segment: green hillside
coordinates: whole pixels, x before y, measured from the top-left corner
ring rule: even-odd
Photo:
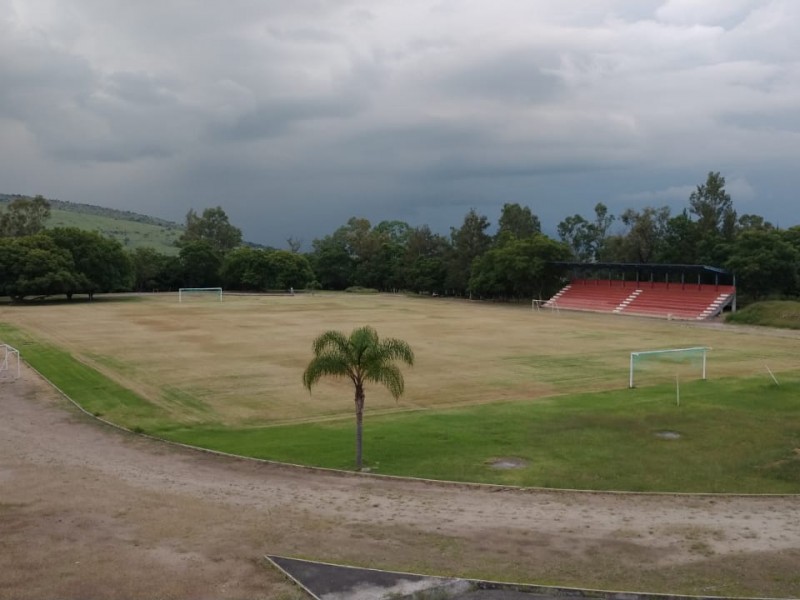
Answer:
[[[94,231],[118,240],[125,248],[130,250],[139,247],[151,247],[164,254],[176,255],[178,251],[175,242],[183,231],[183,226],[177,223],[128,211],[124,211],[86,204],[47,199],[51,206],[51,215],[47,222],[47,228],[64,227],[75,227],[80,229]],[[17,196],[0,194],[0,209]]]

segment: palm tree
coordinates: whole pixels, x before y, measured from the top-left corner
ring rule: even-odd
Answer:
[[[338,331],[328,331],[317,337],[313,343],[314,356],[303,374],[303,385],[310,390],[323,376],[346,377],[350,379],[355,387],[356,431],[356,469],[360,471],[362,467],[362,431],[363,411],[365,399],[364,386],[366,382],[382,383],[397,401],[404,391],[404,380],[399,368],[393,361],[398,360],[413,366],[414,354],[408,344],[402,340],[391,338],[380,340],[378,334],[372,327],[366,326],[354,330],[349,337]]]

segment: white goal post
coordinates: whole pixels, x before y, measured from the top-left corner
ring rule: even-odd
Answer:
[[[662,370],[687,364],[697,366],[702,380],[707,379],[707,351],[711,349],[707,347],[693,347],[687,348],[630,352],[629,388],[635,388],[635,374],[637,370],[642,371],[647,363],[659,363]]]
[[[6,344],[0,344],[0,381],[19,378],[20,374],[20,356],[18,350]]]
[[[179,288],[179,303],[181,303],[188,298],[197,297],[205,297],[212,296],[217,300],[221,302],[223,298],[223,291],[221,287],[188,287],[186,288]]]

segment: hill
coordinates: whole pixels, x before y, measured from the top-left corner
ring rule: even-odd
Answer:
[[[176,255],[178,251],[175,243],[184,230],[183,225],[173,222],[129,211],[124,211],[87,204],[48,199],[51,206],[51,215],[47,222],[47,228],[64,227],[74,227],[84,230],[96,231],[106,236],[116,239],[128,250],[140,247],[151,247],[164,254]],[[4,206],[19,195],[0,194],[0,209]]]
[[[752,304],[734,313],[728,314],[727,322],[738,324],[763,326],[791,329],[800,329],[800,302],[794,301],[764,301]]]

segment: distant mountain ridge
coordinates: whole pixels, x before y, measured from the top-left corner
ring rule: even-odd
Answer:
[[[128,250],[140,247],[148,247],[153,248],[164,254],[175,255],[178,251],[176,242],[184,230],[184,225],[175,222],[130,211],[126,211],[93,205],[52,199],[47,199],[51,207],[51,216],[47,223],[47,228],[62,227],[76,227],[84,230],[95,231],[118,240]],[[17,198],[31,197],[23,194],[0,194],[0,208]]]
[[[88,214],[102,216],[114,219],[131,221],[171,228],[178,228],[183,229],[183,225],[179,223],[130,211],[126,211],[88,204],[65,201],[54,199],[47,199],[51,206],[51,209],[55,209],[84,214]],[[7,203],[17,198],[28,198],[29,196],[18,194],[0,194],[0,203]]]

